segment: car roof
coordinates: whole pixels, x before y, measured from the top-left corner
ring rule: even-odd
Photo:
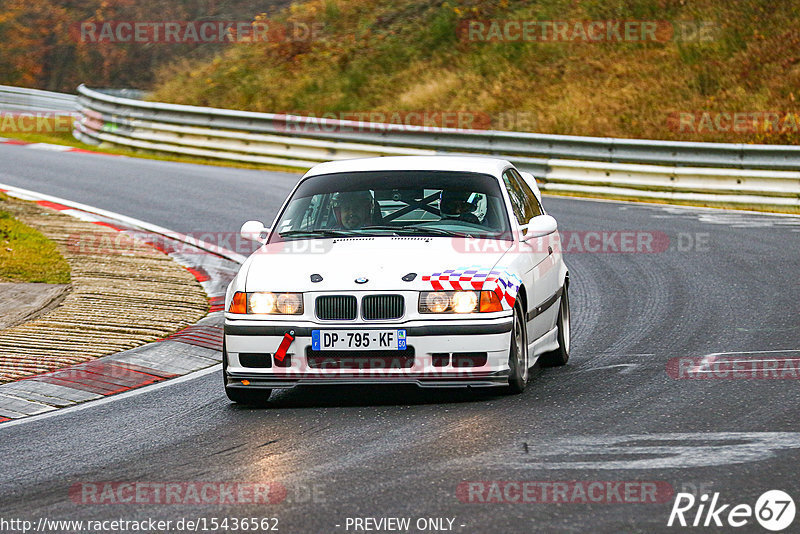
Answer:
[[[420,170],[441,171],[460,171],[481,173],[499,177],[504,169],[511,165],[507,160],[477,156],[389,156],[340,160],[327,162],[316,165],[306,173],[305,177],[334,173],[347,172]]]

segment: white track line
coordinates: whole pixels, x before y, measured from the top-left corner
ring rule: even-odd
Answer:
[[[17,195],[31,199],[45,200],[121,222],[179,241],[198,247],[241,264],[247,258],[242,255],[221,247],[198,240],[177,232],[130,217],[80,203],[0,183],[0,189],[5,190],[15,196]],[[210,367],[189,373],[185,375],[103,398],[80,403],[74,406],[56,409],[45,413],[4,422],[0,426],[0,430],[18,425],[36,421],[66,413],[70,413],[112,402],[190,380],[201,377],[221,369],[221,364],[217,364]]]
[[[771,212],[725,208],[686,205],[682,204],[673,204],[631,200],[626,200],[599,198],[573,196],[548,193],[546,189],[542,189],[542,194],[552,199],[571,199],[586,202],[595,202],[621,204],[638,207],[675,208],[690,211],[700,211],[712,213],[718,213],[722,212],[728,214],[755,215],[796,218],[797,219],[800,215],[792,213]]]
[[[792,352],[800,352],[800,349],[784,349],[782,350],[773,350],[743,351],[718,352],[705,355],[689,372],[692,373],[708,372],[711,366],[720,356],[754,354],[768,354]],[[742,360],[732,360],[724,359],[725,363],[731,363],[740,361],[744,362],[763,361],[780,361],[778,360],[762,360],[758,359]]]
[[[221,369],[221,364],[214,365],[176,378],[166,380],[150,385],[131,390],[125,392],[104,397],[100,399],[83,402],[76,405],[58,409],[37,415],[33,415],[18,419],[14,419],[0,424],[0,432],[7,428],[33,422],[67,413],[71,413],[113,402],[157,390],[167,386],[181,383],[198,378],[214,372],[219,372]]]
[[[240,264],[244,262],[246,256],[237,253],[228,249],[194,238],[190,236],[130,217],[124,215],[53,196],[40,193],[9,185],[0,183],[0,188],[16,194],[60,204],[107,218],[117,220],[136,227],[188,244],[227,258]]]

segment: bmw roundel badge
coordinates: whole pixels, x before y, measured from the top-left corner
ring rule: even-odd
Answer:
[[[368,282],[368,279],[365,277],[359,277],[355,279],[355,283],[359,284],[363,284]]]

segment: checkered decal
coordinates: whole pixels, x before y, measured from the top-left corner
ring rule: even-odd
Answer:
[[[421,281],[430,283],[433,290],[480,290],[495,291],[505,309],[512,309],[522,280],[517,276],[504,270],[493,270],[473,266],[450,269],[440,272],[422,276]]]

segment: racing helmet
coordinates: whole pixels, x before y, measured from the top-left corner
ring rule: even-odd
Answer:
[[[477,207],[468,201],[472,193],[467,191],[453,191],[441,190],[439,202],[439,210],[442,217],[447,218],[457,218],[462,215],[474,212]]]
[[[339,192],[335,194],[332,201],[334,213],[338,224],[343,225],[341,213],[342,208],[356,209],[360,209],[364,211],[365,223],[371,222],[374,211],[374,199],[370,191],[362,190],[363,191]]]

